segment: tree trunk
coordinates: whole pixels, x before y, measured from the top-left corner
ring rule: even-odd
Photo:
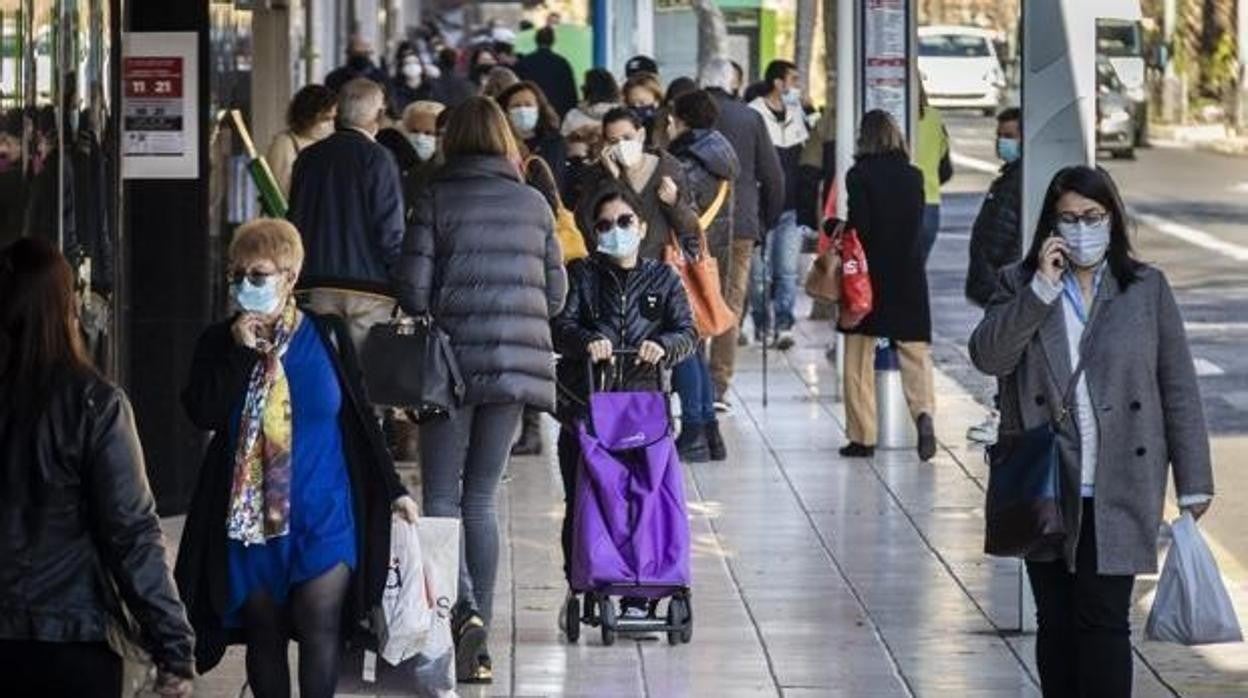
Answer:
[[[713,59],[727,56],[727,31],[724,17],[715,0],[692,0],[692,7],[697,17],[698,35],[698,59],[699,73]]]
[[[810,91],[809,78],[811,73],[814,36],[819,0],[797,0],[796,14],[795,61],[799,72],[803,78],[803,96],[809,98]]]

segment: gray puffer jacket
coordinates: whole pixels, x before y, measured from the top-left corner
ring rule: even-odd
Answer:
[[[551,411],[555,405],[554,358],[549,322],[563,307],[567,284],[549,205],[538,191],[520,182],[516,169],[503,157],[463,156],[448,161],[415,202],[395,281],[403,311],[415,315],[429,312],[449,336],[466,384],[465,404],[520,403]]]

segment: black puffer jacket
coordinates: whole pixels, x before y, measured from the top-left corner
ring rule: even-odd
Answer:
[[[193,633],[166,561],[166,553],[130,405],[122,390],[86,372],[62,375],[46,409],[32,416],[25,407],[15,410],[0,406],[0,570],[0,639],[58,642],[104,642],[111,626],[123,627],[122,604],[138,623],[136,638],[164,670],[190,677],[193,669]]]
[[[1020,260],[1022,255],[1021,212],[1021,160],[1004,166],[992,184],[973,225],[969,250],[969,262],[965,288],[967,298],[981,307],[986,306],[995,293],[1000,270]]]
[[[670,153],[681,162],[697,210],[702,214],[706,212],[717,196],[721,181],[729,182],[728,195],[709,227],[705,232],[712,255],[719,257],[725,253],[733,238],[733,201],[735,194],[733,185],[740,169],[739,161],[732,146],[720,132],[713,130],[694,129],[683,134],[670,144]]]
[[[560,249],[554,234],[552,211],[540,192],[520,182],[516,168],[502,157],[462,156],[447,162],[416,201],[397,271],[396,285],[401,306],[410,314],[430,313],[449,336],[467,386],[466,404],[521,403],[548,410],[554,409],[554,373],[550,321],[563,307],[567,287]]]
[[[665,263],[644,259],[633,270],[624,270],[596,254],[570,264],[568,303],[552,324],[556,348],[559,353],[559,417],[568,423],[582,415],[587,393],[587,346],[593,340],[608,339],[616,349],[637,349],[646,340],[654,341],[664,348],[666,355],[662,363],[665,368],[675,366],[693,353],[697,343],[697,335],[686,293],[676,272]],[[654,372],[643,366],[626,372],[627,386],[653,389],[657,382]]]

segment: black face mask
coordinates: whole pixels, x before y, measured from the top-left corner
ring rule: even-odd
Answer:
[[[355,70],[363,70],[371,66],[371,61],[368,55],[364,54],[353,54],[348,57],[348,66]]]
[[[631,109],[640,121],[641,120],[647,129],[651,127],[656,117],[657,108],[654,104],[641,107],[635,107]]]

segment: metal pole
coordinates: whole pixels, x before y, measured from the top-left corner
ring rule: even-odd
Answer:
[[[855,7],[857,0],[835,0],[837,4],[837,28],[836,145],[837,213],[843,219],[848,219],[848,198],[844,182],[845,175],[853,163],[853,152],[858,119],[857,95],[857,60]]]
[[[606,0],[592,0],[591,15],[593,42],[593,63],[595,67],[603,68],[608,66],[609,58],[609,40],[611,28],[610,17],[610,2]]]
[[[761,309],[761,315],[766,318],[771,318],[772,298],[772,288],[769,257],[768,252],[768,238],[772,233],[766,230],[763,234],[761,253],[762,275],[767,279],[765,293],[763,297],[764,308]],[[755,328],[755,335],[761,334],[762,348],[762,405],[765,409],[768,405],[768,344],[773,322],[769,321],[764,328]]]
[[[1248,130],[1248,0],[1237,0],[1237,54],[1239,62],[1239,72],[1237,108],[1237,128],[1241,130]]]

